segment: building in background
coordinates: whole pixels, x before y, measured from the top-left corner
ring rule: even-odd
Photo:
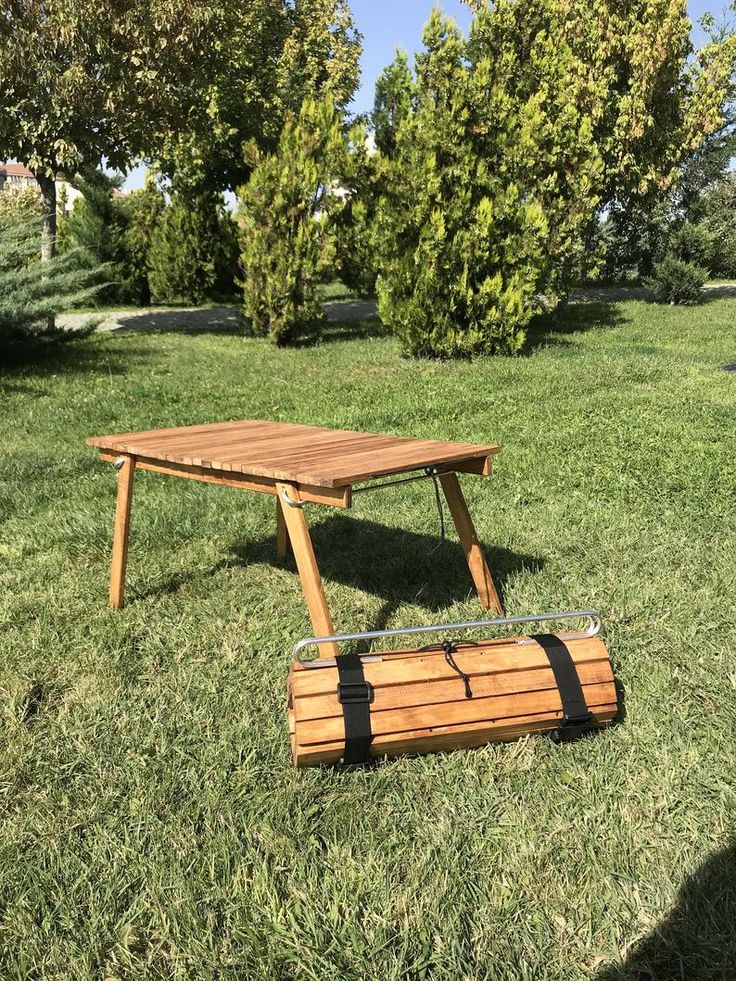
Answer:
[[[34,175],[25,165],[14,162],[0,163],[0,192],[12,192],[29,188],[40,195],[41,191]],[[83,196],[82,192],[61,176],[57,174],[56,183],[57,205],[58,210],[70,211],[76,199]],[[113,197],[117,198],[126,196],[125,192],[115,189],[111,192]]]

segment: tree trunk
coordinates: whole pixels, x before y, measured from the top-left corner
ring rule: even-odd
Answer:
[[[50,261],[56,254],[57,202],[55,178],[39,174],[36,178],[41,190],[42,198],[41,251],[42,261]]]
[[[49,176],[40,174],[35,177],[40,187],[42,198],[41,239],[41,256],[42,262],[47,262],[54,258],[56,251],[57,214],[57,201],[55,175]],[[55,328],[55,317],[53,313],[48,316],[46,323],[46,329],[52,332]]]

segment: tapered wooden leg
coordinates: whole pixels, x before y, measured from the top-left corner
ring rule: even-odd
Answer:
[[[289,548],[289,539],[288,532],[284,516],[284,506],[278,496],[276,496],[276,540],[277,558],[284,559],[288,556]]]
[[[440,473],[439,477],[461,543],[465,553],[469,568],[483,607],[503,616],[504,611],[490,571],[488,567],[463,494],[457,476],[454,472]]]
[[[135,462],[135,457],[126,455],[117,470],[117,495],[113,542],[109,602],[114,609],[121,609],[124,604],[125,574],[127,560],[128,542]]]
[[[333,635],[334,630],[304,513],[301,507],[283,504],[282,508],[284,520],[300,577],[305,599],[316,636]],[[298,489],[292,484],[276,483],[277,491],[286,493],[292,500],[299,501]],[[333,657],[339,654],[338,644],[333,643],[320,645],[321,654],[328,657]]]

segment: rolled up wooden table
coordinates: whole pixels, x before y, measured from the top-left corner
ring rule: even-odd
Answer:
[[[574,616],[596,617],[594,627],[582,633],[546,634],[468,642],[446,640],[434,645],[312,662],[294,660],[288,682],[288,718],[293,760],[298,765],[365,762],[370,758],[451,750],[516,739],[529,733],[553,733],[559,742],[612,722],[617,712],[617,693],[608,651],[597,631],[599,624],[596,613],[541,616],[545,619]],[[481,623],[526,622],[533,618],[514,618]],[[348,638],[406,631],[336,636]],[[427,629],[442,630],[463,625],[443,625]]]

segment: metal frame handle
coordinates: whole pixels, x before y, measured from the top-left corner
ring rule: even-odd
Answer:
[[[293,649],[293,657],[300,665],[317,667],[335,665],[335,659],[318,659],[310,660],[299,658],[299,653],[307,647],[329,642],[338,643],[345,641],[369,640],[377,638],[410,635],[440,631],[463,630],[481,627],[501,626],[558,620],[587,619],[588,625],[585,631],[563,635],[567,639],[584,639],[597,635],[601,626],[600,614],[596,611],[567,611],[554,613],[484,620],[453,622],[449,623],[339,634],[321,637],[311,637],[303,639],[296,643]],[[527,638],[518,638],[516,643],[522,645],[532,642]],[[382,655],[364,655],[367,659],[373,657],[377,660]]]
[[[290,497],[284,489],[280,489],[278,493],[281,500],[288,506],[294,508],[303,508],[305,502],[296,500]]]

